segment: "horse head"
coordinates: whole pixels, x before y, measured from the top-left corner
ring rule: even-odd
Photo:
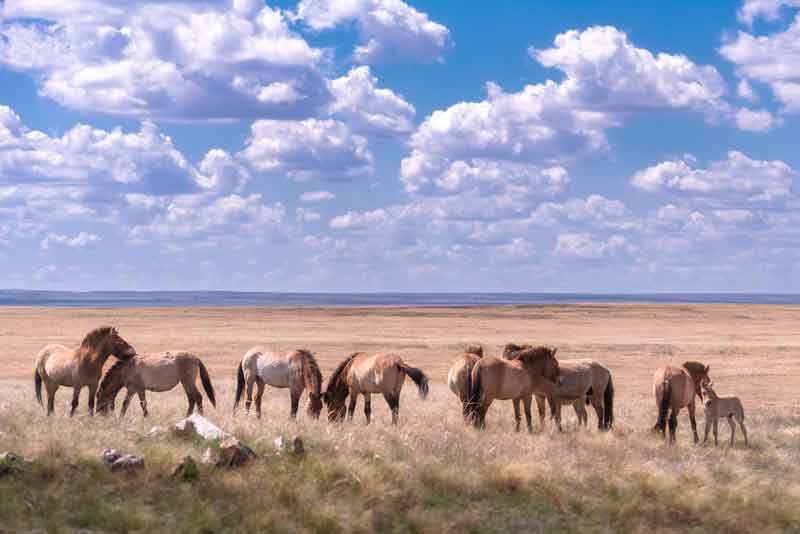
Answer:
[[[101,414],[107,415],[115,411],[115,400],[117,395],[122,388],[124,384],[123,370],[127,363],[127,360],[119,360],[105,374],[98,388],[96,395],[97,412]]]
[[[315,419],[319,418],[323,405],[322,398],[324,394],[318,394],[310,392],[309,395],[308,411],[309,415]]]
[[[328,418],[329,422],[335,422],[344,420],[346,409],[345,403],[348,393],[346,390],[342,391],[341,389],[338,391],[327,391],[322,394],[322,398],[328,410]]]
[[[533,348],[527,348],[513,353],[510,359],[518,359],[523,362],[531,374],[540,376],[555,385],[560,385],[560,373],[558,361],[555,357],[558,348],[540,346]]]
[[[705,365],[699,362],[693,361],[688,361],[683,364],[683,368],[688,371],[694,383],[695,393],[699,396],[701,400],[704,398],[702,388],[704,384],[710,384],[711,380],[709,376],[710,365]]]

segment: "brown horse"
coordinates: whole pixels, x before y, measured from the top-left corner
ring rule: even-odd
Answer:
[[[308,389],[309,402],[308,412],[314,419],[318,418],[322,407],[321,396],[322,375],[315,358],[311,352],[301,349],[282,354],[277,354],[255,346],[246,353],[237,369],[237,384],[234,411],[238,406],[246,385],[246,411],[249,412],[252,402],[253,384],[257,385],[256,404],[257,417],[261,418],[261,406],[265,385],[290,389],[291,407],[290,415],[292,419],[296,418],[300,398],[304,389]]]
[[[573,360],[559,360],[559,376],[561,380],[557,393],[551,398],[557,405],[550,408],[554,410],[556,424],[561,430],[561,406],[565,404],[572,404],[579,419],[579,424],[587,425],[588,419],[583,403],[592,405],[598,418],[598,430],[609,430],[613,424],[613,408],[614,390],[611,372],[606,366],[596,360],[586,359],[577,359]],[[543,422],[545,409],[545,397],[537,394],[536,399],[540,418]]]
[[[203,398],[196,385],[198,374],[208,397],[213,406],[216,407],[215,392],[206,368],[200,358],[193,353],[182,352],[168,352],[153,356],[137,356],[128,360],[116,362],[105,374],[97,394],[98,411],[102,413],[113,412],[115,398],[123,386],[127,391],[121,410],[121,416],[125,416],[131,399],[134,394],[138,395],[144,417],[148,416],[145,391],[164,392],[171,390],[179,383],[183,385],[189,404],[187,416],[191,415],[196,405],[198,413],[203,414]]]
[[[470,395],[468,413],[477,429],[485,427],[485,415],[494,399],[513,400],[516,424],[516,431],[520,430],[520,400],[524,405],[528,429],[532,433],[531,404],[533,394],[542,394],[550,398],[556,391],[559,378],[559,364],[555,357],[557,348],[542,347],[526,348],[515,352],[507,359],[492,357],[484,357],[474,365],[471,376],[472,385]]]
[[[654,375],[653,388],[658,414],[658,419],[653,429],[660,432],[666,437],[665,430],[669,411],[669,434],[670,444],[674,443],[677,424],[677,415],[683,407],[687,408],[693,432],[694,443],[699,442],[695,413],[695,397],[704,398],[700,386],[711,381],[708,375],[709,367],[698,362],[687,361],[681,367],[665,366],[657,369]]]
[[[462,409],[465,416],[467,415],[469,397],[471,386],[471,373],[472,369],[477,362],[484,354],[483,347],[476,345],[467,347],[462,355],[457,358],[451,367],[448,374],[448,385],[450,389],[459,399],[462,403]]]
[[[354,353],[339,364],[330,378],[323,398],[328,410],[329,421],[338,421],[343,419],[345,414],[345,402],[349,394],[350,400],[347,409],[348,420],[352,420],[359,393],[364,396],[364,414],[369,425],[371,416],[371,393],[382,393],[392,413],[392,424],[398,424],[400,394],[407,374],[417,385],[421,398],[426,398],[429,389],[427,376],[419,369],[406,365],[398,355]]]
[[[135,349],[120,336],[116,328],[107,326],[94,329],[87,334],[77,349],[70,349],[62,345],[54,344],[45,346],[37,355],[35,374],[34,379],[36,396],[39,403],[43,406],[41,389],[43,382],[47,393],[47,415],[53,414],[54,408],[55,394],[60,386],[73,387],[73,396],[70,413],[72,418],[78,405],[80,392],[83,387],[89,387],[89,398],[88,402],[90,415],[94,413],[95,396],[104,364],[111,355],[123,360],[132,358],[136,353]]]

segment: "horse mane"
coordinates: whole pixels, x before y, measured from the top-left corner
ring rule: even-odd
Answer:
[[[339,364],[330,377],[326,390],[326,396],[332,396],[337,390],[341,389],[341,386],[344,379],[343,375],[345,375],[347,370],[355,357],[361,354],[361,352],[355,352],[349,356]]]
[[[102,326],[89,331],[81,342],[81,347],[86,348],[91,348],[99,345],[102,341],[104,339],[110,335],[114,329],[114,327],[108,326]]]
[[[694,361],[685,361],[682,365],[693,377],[697,374],[706,374],[706,366],[700,362]]]
[[[464,350],[464,354],[469,354],[479,357],[477,358],[482,358],[484,355],[484,348],[480,345],[468,345]]]
[[[117,377],[122,371],[124,365],[128,363],[129,360],[117,360],[108,370],[103,377],[99,387],[97,391],[106,391],[106,389],[111,387],[111,384]]]
[[[554,357],[555,351],[556,349],[550,347],[542,346],[530,347],[532,346],[525,346],[514,352],[513,352],[506,358],[512,360],[518,360],[524,363],[531,363],[534,361],[544,357],[550,356]]]
[[[514,343],[509,343],[504,346],[502,354],[504,359],[518,359],[517,357],[519,352],[525,350],[533,348],[528,344],[518,345]]]
[[[303,365],[302,369],[305,380],[307,384],[309,383],[313,385],[313,390],[315,394],[319,395],[321,390],[322,382],[322,375],[318,364],[312,352],[306,349],[298,349],[296,352],[300,355],[303,361]]]

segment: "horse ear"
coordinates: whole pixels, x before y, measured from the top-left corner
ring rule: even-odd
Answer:
[[[558,348],[557,347],[553,347],[551,350],[551,354],[554,358],[556,354],[558,350]]]
[[[116,327],[114,326],[112,326],[110,330],[111,335],[118,335],[118,331]]]
[[[705,373],[708,374],[710,369],[710,365],[706,365],[705,369]]]

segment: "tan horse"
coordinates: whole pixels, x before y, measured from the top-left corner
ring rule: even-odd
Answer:
[[[427,376],[419,369],[406,365],[398,355],[355,353],[341,362],[330,378],[323,398],[328,410],[329,421],[338,421],[343,419],[345,414],[345,402],[349,394],[350,400],[347,409],[348,419],[352,420],[359,394],[364,395],[364,414],[369,425],[371,417],[371,394],[378,393],[383,395],[392,413],[392,424],[398,424],[400,394],[407,375],[417,384],[421,398],[426,398],[429,389]]]
[[[739,425],[744,436],[744,440],[746,447],[748,444],[747,431],[744,422],[744,412],[741,400],[737,397],[719,397],[714,390],[711,382],[702,383],[702,391],[706,394],[707,398],[704,405],[705,419],[704,439],[703,444],[707,443],[710,428],[713,426],[713,432],[715,445],[718,445],[718,420],[721,418],[726,418],[731,430],[730,447],[734,446],[735,427],[733,420],[735,419]]]
[[[290,415],[292,419],[296,418],[300,398],[304,389],[308,389],[309,402],[308,413],[314,418],[318,418],[322,407],[321,396],[322,376],[318,365],[312,353],[306,350],[296,350],[283,354],[277,354],[255,346],[246,353],[237,369],[237,384],[234,411],[238,406],[246,385],[246,411],[249,412],[252,402],[253,385],[257,385],[256,404],[257,417],[261,418],[261,406],[265,385],[290,389],[291,407]]]
[[[508,359],[493,357],[484,357],[474,365],[471,376],[472,385],[469,402],[468,415],[472,417],[474,425],[478,428],[485,428],[485,415],[494,399],[513,400],[517,432],[520,428],[520,401],[524,404],[528,430],[532,433],[531,404],[533,394],[542,394],[549,397],[554,394],[558,385],[559,364],[555,357],[557,349],[545,347],[536,347],[518,350]]]
[[[180,383],[184,388],[189,404],[187,416],[191,415],[196,405],[198,413],[203,414],[203,398],[196,385],[198,374],[211,404],[216,407],[214,389],[204,363],[194,353],[179,351],[144,357],[140,356],[116,363],[106,372],[97,394],[98,411],[105,413],[114,411],[114,400],[123,386],[127,391],[121,410],[121,416],[125,416],[131,399],[134,395],[138,395],[144,417],[148,416],[145,391],[162,392],[170,391]]]
[[[477,345],[467,347],[462,355],[457,358],[451,367],[448,374],[448,385],[450,389],[459,399],[462,403],[462,409],[465,416],[467,415],[469,396],[471,387],[471,373],[472,369],[477,362],[484,354],[483,347]]]
[[[681,367],[665,366],[656,370],[653,380],[653,388],[658,414],[658,419],[653,429],[660,432],[666,437],[665,430],[669,411],[669,438],[671,444],[675,442],[675,436],[677,425],[677,415],[683,407],[687,408],[693,432],[694,443],[696,444],[699,440],[695,415],[695,397],[704,398],[700,386],[711,381],[708,375],[709,367],[698,362],[687,361]]]
[[[80,392],[83,387],[89,387],[89,398],[88,402],[90,415],[94,413],[95,396],[105,362],[112,355],[122,360],[132,358],[136,353],[135,349],[120,336],[116,328],[107,326],[94,329],[87,334],[77,349],[71,349],[59,344],[46,345],[37,355],[35,374],[35,391],[38,402],[43,406],[41,389],[43,383],[47,393],[47,415],[53,414],[56,390],[61,386],[73,387],[73,395],[69,417],[73,417],[78,405]]]
[[[611,372],[606,366],[595,360],[587,359],[561,360],[559,362],[559,376],[561,380],[557,393],[551,399],[557,404],[553,409],[557,426],[561,430],[561,406],[565,404],[572,404],[580,423],[587,426],[588,422],[587,412],[583,405],[591,404],[594,409],[598,419],[598,430],[609,430],[613,424],[613,408],[614,390]],[[536,396],[540,420],[544,419],[545,405],[545,397],[541,395]]]

